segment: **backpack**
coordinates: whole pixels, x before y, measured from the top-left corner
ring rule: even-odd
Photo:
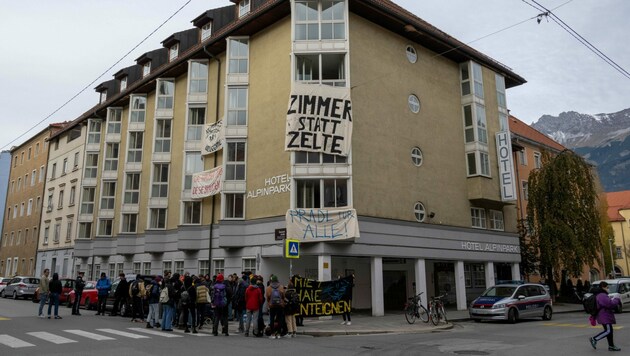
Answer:
[[[159,300],[160,303],[168,303],[170,299],[169,298],[169,291],[167,287],[164,287],[160,293]]]
[[[219,283],[214,286],[213,291],[213,304],[217,307],[223,307],[227,306],[227,300],[225,286],[223,283]]]
[[[188,305],[190,301],[190,297],[189,293],[187,289],[183,289],[180,295],[180,301],[182,306],[186,306]]]
[[[208,291],[207,287],[203,285],[200,285],[196,287],[197,301],[198,304],[202,304],[207,303],[207,299]]]
[[[597,304],[596,298],[596,294],[592,294],[586,298],[583,299],[583,307],[585,312],[589,314],[594,316],[597,315],[597,314],[599,310]]]
[[[136,296],[138,295],[140,291],[139,284],[137,281],[134,281],[132,284],[131,290],[132,296]]]
[[[278,307],[282,305],[282,295],[278,287],[279,286],[273,287],[272,285],[272,290],[269,303],[271,308],[272,307]]]

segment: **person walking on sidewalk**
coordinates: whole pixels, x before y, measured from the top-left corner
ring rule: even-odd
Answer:
[[[48,299],[49,293],[49,278],[48,280],[49,273],[49,269],[46,268],[43,273],[40,279],[39,286],[39,293],[40,299],[38,315],[40,318],[44,318],[43,308],[46,303]]]
[[[285,292],[284,287],[280,284],[276,275],[272,275],[270,279],[270,283],[266,291],[266,298],[268,303],[270,318],[271,336],[269,337],[277,339],[286,334],[286,323],[284,315],[285,299]]]
[[[62,292],[62,286],[61,282],[57,273],[54,273],[51,281],[49,285],[50,302],[48,308],[48,319],[51,319],[51,310],[54,304],[54,319],[63,319],[58,315],[59,303],[59,298]]]
[[[105,315],[106,301],[109,291],[111,288],[111,281],[107,277],[105,272],[101,272],[100,278],[97,282],[96,286],[98,299],[97,307],[97,311],[96,315]]]
[[[351,324],[351,312],[349,309],[348,311],[344,311],[342,314],[343,322],[340,324],[350,326]],[[354,287],[354,274],[349,275],[352,277],[351,282],[350,288]],[[349,304],[351,307],[351,301],[350,299]],[[341,279],[341,276],[339,276],[339,279]]]
[[[296,326],[296,319],[295,315],[299,312],[299,296],[294,286],[293,281],[290,281],[285,292],[286,303],[284,310],[285,316],[285,320],[287,327],[287,331],[290,336],[295,338],[297,329]]]
[[[132,299],[132,317],[131,321],[134,322],[138,321],[140,322],[144,322],[144,314],[143,303],[146,293],[144,282],[140,275],[137,275],[135,280],[131,284],[129,288],[129,295]]]
[[[621,304],[621,300],[617,297],[611,299],[608,295],[608,283],[604,281],[599,283],[599,288],[593,291],[596,296],[598,311],[596,315],[596,319],[599,324],[602,325],[604,330],[595,336],[590,338],[591,345],[595,350],[598,341],[604,338],[607,338],[609,351],[621,351],[621,349],[614,344],[613,335],[613,324],[616,324],[616,320],[614,314],[614,310]]]
[[[81,303],[81,299],[84,287],[85,287],[85,283],[83,279],[84,273],[85,272],[78,272],[77,279],[76,277],[74,289],[75,293],[75,298],[73,304],[72,311],[72,315],[81,315],[79,311],[79,308]]]
[[[115,299],[110,316],[117,316],[120,309],[122,315],[122,306],[124,305],[126,310],[128,303],[128,294],[129,284],[126,278],[124,273],[119,273],[119,279],[120,279],[114,294]]]
[[[191,317],[190,324],[192,327],[192,333],[197,335],[197,319],[196,321],[197,312],[196,299],[197,301],[196,289],[193,285],[193,278],[189,275],[185,276],[183,289],[180,295],[180,299],[183,311],[183,323],[185,327],[185,333],[190,333],[188,319],[189,315]]]

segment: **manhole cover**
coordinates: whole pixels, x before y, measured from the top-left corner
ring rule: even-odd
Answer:
[[[466,355],[489,355],[489,353],[484,351],[472,350],[461,350],[457,351],[454,351],[455,354]]]

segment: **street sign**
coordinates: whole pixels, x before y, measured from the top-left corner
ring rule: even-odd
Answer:
[[[300,244],[299,240],[293,240],[287,239],[285,245],[285,257],[288,258],[299,258],[299,254]]]

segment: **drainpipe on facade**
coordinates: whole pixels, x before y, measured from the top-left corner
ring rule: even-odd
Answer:
[[[215,122],[219,121],[219,101],[220,87],[221,65],[221,61],[215,56],[207,50],[207,44],[203,48],[204,51],[210,58],[215,60],[218,64],[217,69],[217,77],[215,107]],[[213,275],[212,264],[212,238],[213,228],[215,216],[215,204],[216,194],[212,196],[211,205],[211,220],[209,228],[209,234],[208,257],[208,263],[209,275],[212,276]],[[213,169],[217,164],[217,159],[218,151],[214,153],[214,158]]]

